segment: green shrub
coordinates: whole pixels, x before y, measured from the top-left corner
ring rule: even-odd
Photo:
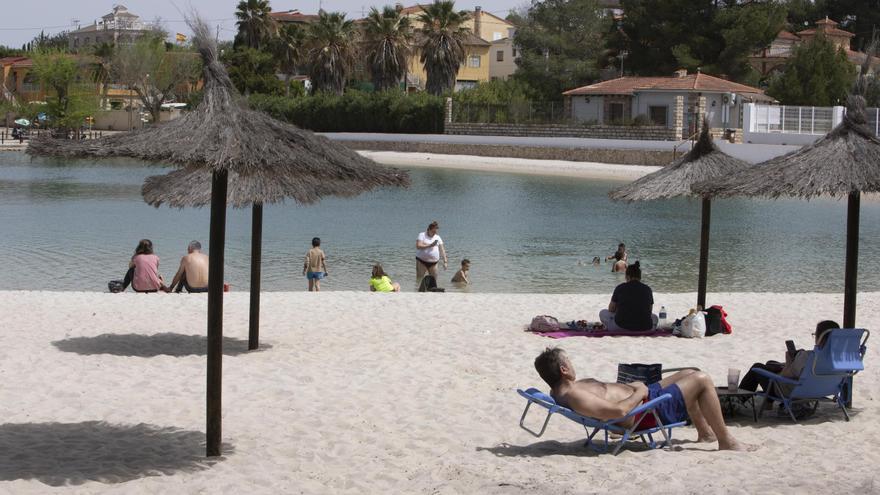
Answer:
[[[442,133],[444,112],[443,98],[421,93],[407,95],[401,92],[366,93],[359,91],[349,90],[342,96],[326,93],[317,93],[310,96],[293,98],[260,94],[251,95],[248,100],[252,108],[265,112],[279,119],[316,132],[370,132],[393,133]]]

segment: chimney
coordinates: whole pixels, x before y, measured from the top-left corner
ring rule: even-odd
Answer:
[[[474,25],[473,30],[474,34],[478,37],[482,37],[481,34],[481,12],[482,14],[481,6],[476,6],[474,10]]]
[[[674,76],[678,78],[683,78],[687,77],[687,70],[685,69],[679,69],[674,72]]]

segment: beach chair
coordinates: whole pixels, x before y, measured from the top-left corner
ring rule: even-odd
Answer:
[[[665,394],[634,408],[626,415],[620,418],[604,421],[581,415],[568,408],[558,405],[552,397],[534,388],[530,388],[524,391],[517,389],[518,393],[528,401],[519,423],[520,427],[536,437],[541,437],[545,431],[551,417],[554,413],[559,414],[583,426],[588,436],[584,445],[598,452],[605,453],[610,448],[609,435],[616,434],[621,436],[611,455],[617,455],[627,442],[640,439],[651,449],[670,445],[672,435],[672,428],[684,426],[686,422],[667,424],[662,423],[656,410],[656,406],[663,401],[672,399],[671,395]],[[524,425],[531,404],[536,404],[547,409],[548,412],[540,431],[536,432]],[[593,440],[596,435],[600,431],[604,432],[604,442],[602,446],[597,446]],[[639,429],[642,420],[650,416],[654,418],[653,425]],[[665,440],[659,443],[654,440],[654,434],[660,432]],[[632,418],[634,426],[625,427],[620,424]]]
[[[755,393],[764,398],[763,404],[769,400],[778,401],[796,423],[797,419],[792,408],[793,404],[813,403],[813,412],[818,406],[819,402],[824,400],[835,402],[842,410],[848,422],[850,418],[846,406],[845,388],[849,386],[852,377],[864,368],[863,359],[866,349],[866,344],[870,331],[863,329],[828,329],[825,345],[820,349],[813,349],[798,379],[789,378],[758,368],[752,368],[756,372],[770,379],[767,391]]]

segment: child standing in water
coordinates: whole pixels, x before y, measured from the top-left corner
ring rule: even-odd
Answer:
[[[308,291],[320,291],[320,280],[329,275],[327,271],[325,262],[326,258],[324,252],[320,249],[321,239],[315,236],[312,241],[312,247],[306,255],[304,262],[303,273],[308,279]]]
[[[456,283],[466,285],[470,284],[469,277],[470,260],[464,259],[461,261],[461,265],[460,269],[456,272],[451,281],[452,283]]]

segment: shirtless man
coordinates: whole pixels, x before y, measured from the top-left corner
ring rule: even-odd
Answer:
[[[551,396],[561,405],[567,407],[580,414],[602,420],[608,420],[622,417],[635,407],[645,401],[666,393],[672,395],[672,400],[665,401],[658,406],[658,414],[664,423],[680,422],[690,417],[698,432],[698,442],[718,442],[719,450],[754,450],[754,448],[736,441],[727,429],[723,419],[720,404],[712,381],[705,373],[693,370],[680,371],[655,384],[647,386],[639,381],[628,384],[605,383],[589,378],[577,380],[570,360],[561,348],[548,348],[535,359],[535,366],[539,374],[551,387]]]
[[[174,291],[180,293],[185,287],[188,293],[201,293],[209,291],[208,290],[209,257],[201,252],[201,243],[195,240],[189,243],[187,251],[189,253],[181,258],[179,269],[174,276],[168,292]]]

